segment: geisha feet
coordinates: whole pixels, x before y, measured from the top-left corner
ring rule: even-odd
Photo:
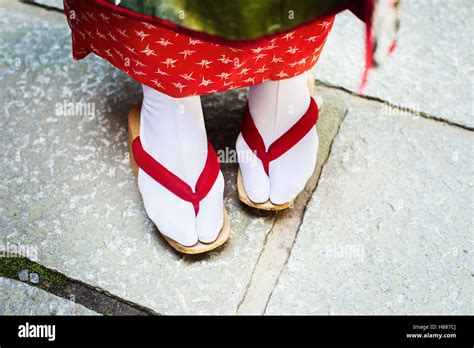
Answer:
[[[287,208],[296,197],[304,188],[315,167],[318,148],[318,138],[315,125],[318,117],[318,109],[310,94],[307,82],[309,76],[305,73],[287,80],[269,81],[250,88],[248,105],[242,126],[242,131],[238,137],[236,145],[239,160],[240,172],[238,185],[239,191],[239,198],[245,203],[257,208],[269,210],[278,210]]]
[[[175,99],[148,87],[143,86],[144,95],[139,122],[139,138],[135,134],[133,141],[133,159],[138,165],[138,185],[147,214],[160,231],[175,248],[182,252],[195,253],[211,250],[224,242],[228,236],[228,223],[223,203],[224,182],[214,150],[207,139],[199,96]],[[129,132],[133,132],[133,125],[129,119]]]

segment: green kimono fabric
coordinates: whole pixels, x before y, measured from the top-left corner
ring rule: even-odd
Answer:
[[[106,2],[118,7],[130,14],[139,14],[163,20],[182,28],[229,40],[252,40],[264,36],[286,31],[308,22],[345,9],[353,3],[362,2],[351,0],[124,0],[120,1],[108,0],[96,0],[98,4]]]

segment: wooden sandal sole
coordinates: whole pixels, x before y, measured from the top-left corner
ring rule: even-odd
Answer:
[[[224,219],[223,226],[216,239],[216,240],[211,243],[207,243],[199,242],[190,247],[182,245],[162,233],[160,233],[169,244],[176,250],[181,253],[188,254],[199,254],[207,252],[217,248],[224,244],[230,238],[230,223],[226,209],[224,207]],[[138,178],[138,166],[133,156],[132,145],[134,139],[139,136],[140,130],[140,118],[141,104],[137,104],[131,108],[128,117],[128,147],[130,163],[130,166],[136,179]]]
[[[269,200],[263,203],[256,203],[251,200],[247,195],[243,183],[241,173],[239,168],[237,176],[237,187],[239,200],[245,204],[251,207],[262,210],[271,211],[277,211],[286,209],[292,205],[294,201],[293,200],[289,202],[277,205],[273,203]]]
[[[274,204],[269,200],[263,203],[256,203],[251,200],[247,195],[243,184],[242,177],[241,173],[239,168],[237,175],[237,187],[239,200],[245,204],[251,207],[262,210],[271,211],[278,211],[286,209],[290,207],[294,202],[294,200],[281,204]],[[314,76],[311,71],[308,74],[308,87],[310,92],[310,96],[314,97],[315,90],[314,81]]]

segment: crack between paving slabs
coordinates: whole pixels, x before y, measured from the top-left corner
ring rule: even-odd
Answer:
[[[36,287],[54,295],[84,306],[98,313],[105,315],[114,315],[118,314],[131,315],[161,315],[154,310],[133,302],[119,297],[101,288],[93,286],[77,279],[73,279],[60,272],[42,265],[25,257],[14,257],[0,257],[0,276],[18,281],[18,272],[23,269],[31,270],[39,274],[42,282],[36,284],[29,282],[22,282],[31,286]],[[71,301],[71,294],[77,299]],[[72,293],[67,292],[68,288]],[[81,295],[76,297],[77,294]]]
[[[280,270],[276,276],[275,284],[265,302],[265,306],[262,314],[265,313],[268,302],[271,297],[273,290],[277,284],[282,271],[286,265],[291,253],[292,248],[296,240],[297,235],[302,222],[306,211],[307,203],[316,189],[317,187],[325,165],[328,159],[331,154],[333,143],[335,139],[339,133],[340,128],[346,117],[349,110],[347,108],[339,124],[333,137],[332,137],[327,156],[321,166],[321,169],[318,176],[314,187],[309,194],[307,199],[304,205],[300,218],[290,250]],[[267,241],[273,233],[274,228],[281,218],[282,215],[281,212],[276,215],[274,222],[270,231],[266,236],[264,243],[264,246],[261,251],[254,267],[249,281],[246,287],[244,294],[242,298],[239,302],[237,308],[237,313],[239,312],[240,308],[245,301],[248,295],[249,290],[254,281],[254,276],[262,256],[266,250]]]
[[[250,278],[245,288],[244,294],[243,295],[236,308],[236,314],[238,314],[240,308],[247,296],[248,292],[249,289],[252,284],[253,277],[258,265],[261,258],[263,254],[266,249],[266,245],[270,235],[272,235],[274,227],[278,220],[278,218],[281,214],[279,211],[275,216],[274,220],[271,227],[269,231],[265,236],[265,237],[262,248],[256,261],[251,273]]]
[[[318,187],[319,185],[319,181],[323,173],[326,164],[330,157],[332,153],[333,145],[335,140],[339,134],[341,128],[350,109],[346,109],[344,116],[339,124],[335,134],[331,141],[329,148],[328,154],[325,159],[321,166],[321,169],[314,188],[308,196],[308,201],[305,205],[297,228],[296,230],[295,237],[292,243],[290,250],[286,259],[283,265],[277,275],[276,278],[275,284],[272,289],[265,302],[265,304],[262,315],[266,313],[269,302],[272,296],[274,291],[278,284],[280,277],[288,262],[291,256],[292,251],[297,239],[302,222],[303,224],[304,217],[306,213],[307,208],[307,204]]]
[[[361,95],[348,89],[344,87],[331,84],[321,80],[316,80],[318,84],[324,87],[331,89],[338,90],[357,98],[378,102],[386,105],[392,108],[402,111],[409,112],[414,116],[418,116],[427,119],[446,124],[447,125],[455,127],[460,128],[467,131],[474,131],[474,127],[471,127],[453,122],[425,112],[413,110],[412,108],[406,107],[389,102],[380,98],[367,95]]]

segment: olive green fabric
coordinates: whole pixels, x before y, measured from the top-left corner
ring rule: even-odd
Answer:
[[[154,17],[163,19],[176,24],[184,28],[223,38],[229,40],[252,40],[270,34],[282,32],[298,26],[302,24],[344,8],[353,1],[349,0],[122,0],[118,6],[142,14],[150,15]],[[115,4],[115,1],[109,0],[110,3]]]

